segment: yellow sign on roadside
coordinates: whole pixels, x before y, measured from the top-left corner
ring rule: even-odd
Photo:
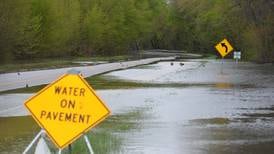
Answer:
[[[63,148],[72,142],[103,120],[110,114],[109,110],[95,93],[93,89],[89,85],[80,75],[76,74],[66,74],[54,82],[43,89],[34,96],[25,102],[25,105],[39,125],[46,131],[48,135],[52,140],[59,148]]]
[[[227,40],[228,39],[225,39],[223,40],[215,46],[215,47],[222,57],[223,58],[227,55],[232,51],[233,51],[233,47],[231,45]]]

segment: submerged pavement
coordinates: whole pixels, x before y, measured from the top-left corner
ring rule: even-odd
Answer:
[[[167,87],[140,89],[124,90],[116,90],[108,93],[116,95],[113,103],[118,102],[111,107],[115,109],[120,104],[130,110],[143,108],[142,113],[143,117],[136,120],[140,128],[131,131],[123,135],[126,140],[123,147],[124,153],[142,153],[149,154],[153,153],[162,154],[168,153],[177,154],[187,154],[191,153],[200,154],[224,154],[237,153],[241,154],[274,153],[274,64],[266,64],[260,65],[247,62],[242,62],[237,64],[233,61],[229,60],[222,62],[218,60],[191,60],[183,62],[183,67],[181,62],[163,62],[142,67],[108,73],[104,76],[140,82],[168,83],[176,86],[173,87]]]
[[[119,62],[102,64],[92,66],[72,67],[56,69],[44,70],[34,71],[20,72],[20,74],[16,73],[12,73],[0,74],[0,91],[4,91],[14,89],[26,87],[26,85],[30,86],[34,86],[51,83],[51,82],[55,80],[60,76],[66,73],[67,73],[68,70],[73,69],[80,71],[81,73],[84,77],[88,77],[94,75],[105,73],[111,71],[133,67],[141,65],[148,64],[164,60],[172,60],[176,58],[174,57],[164,57],[160,58],[151,58],[132,61]]]
[[[159,86],[145,88],[106,90],[100,90],[96,92],[113,112],[110,118],[113,122],[105,128],[109,134],[103,137],[109,139],[111,135],[120,138],[119,142],[115,142],[118,146],[118,152],[114,152],[113,147],[108,144],[101,144],[96,148],[97,141],[92,143],[96,151],[101,148],[106,153],[127,153],[164,154],[168,153],[175,154],[184,154],[195,153],[199,154],[236,153],[274,153],[274,66],[270,64],[259,65],[251,63],[245,62],[236,63],[229,60],[222,62],[218,60],[187,60],[180,62],[161,62],[149,65],[107,73],[102,77],[143,82],[165,84],[175,85],[173,86],[163,87]],[[0,117],[0,150],[4,153],[20,153],[39,129],[31,117]],[[15,104],[9,111],[7,107],[0,115],[29,115],[24,111],[23,104],[24,100],[33,94],[5,94],[0,96],[0,104],[1,108],[5,108],[4,104]],[[104,132],[104,129],[100,125],[91,131],[97,133]],[[122,115],[128,115],[122,120]],[[117,127],[122,129],[117,132]],[[127,125],[122,125],[124,121]],[[15,146],[10,144],[15,142]],[[95,151],[96,154],[101,152]]]

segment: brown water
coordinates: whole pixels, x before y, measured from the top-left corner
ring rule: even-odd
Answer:
[[[105,153],[155,153],[160,154],[168,153],[172,154],[191,153],[203,153],[207,154],[222,153],[274,153],[274,68],[272,64],[260,65],[249,63],[241,63],[236,65],[231,61],[226,61],[223,65],[218,61],[186,61],[184,66],[180,66],[176,61],[172,67],[169,62],[160,63],[138,68],[113,72],[106,75],[117,78],[142,82],[167,83],[178,83],[182,87],[170,88],[161,88],[153,87],[149,88],[110,90],[97,91],[111,109],[116,120],[106,129],[108,133],[117,136],[121,139],[119,143],[119,150],[112,151],[111,149],[107,149]],[[15,118],[0,118],[0,153],[20,153],[39,130],[34,121],[29,117],[17,117]],[[117,129],[108,129],[114,127],[121,126],[120,120],[129,124],[135,124],[129,129],[122,129],[123,131],[117,131]],[[138,116],[132,116],[128,115],[129,118],[120,119],[118,115],[126,115],[136,110],[140,111]],[[26,99],[27,95],[16,95],[17,98],[22,100]],[[5,99],[12,98],[14,95],[5,95]],[[110,145],[102,148],[113,148]]]
[[[23,116],[25,117],[13,117],[5,118],[1,117],[0,120],[0,153],[21,153],[24,149],[30,142],[35,135],[35,133],[39,131],[39,127],[32,118],[33,117],[27,116]]]

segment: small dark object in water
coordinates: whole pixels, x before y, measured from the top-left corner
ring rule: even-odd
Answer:
[[[20,75],[20,72],[17,72],[17,75]]]
[[[171,62],[170,65],[173,66],[173,62]]]
[[[180,66],[183,66],[184,64],[185,63],[180,63]]]

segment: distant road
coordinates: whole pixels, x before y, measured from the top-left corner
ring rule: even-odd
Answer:
[[[91,66],[73,67],[64,68],[34,71],[20,72],[20,74],[16,73],[12,73],[0,74],[0,91],[12,90],[13,89],[22,88],[26,86],[27,83],[28,85],[29,86],[33,86],[45,84],[49,84],[50,83],[66,72],[71,69],[75,69],[80,71],[84,77],[87,77],[112,71],[116,70],[123,69],[140,65],[148,64],[159,61],[166,60],[171,60],[175,59],[174,55],[173,57],[153,58],[144,59],[132,61],[121,62],[109,63]]]
[[[175,56],[180,57],[184,59],[194,59],[201,58],[204,56],[200,54],[188,53],[183,52],[185,51],[173,50],[165,50],[155,49],[153,50],[145,50],[142,54],[143,56],[148,57],[168,57]]]

